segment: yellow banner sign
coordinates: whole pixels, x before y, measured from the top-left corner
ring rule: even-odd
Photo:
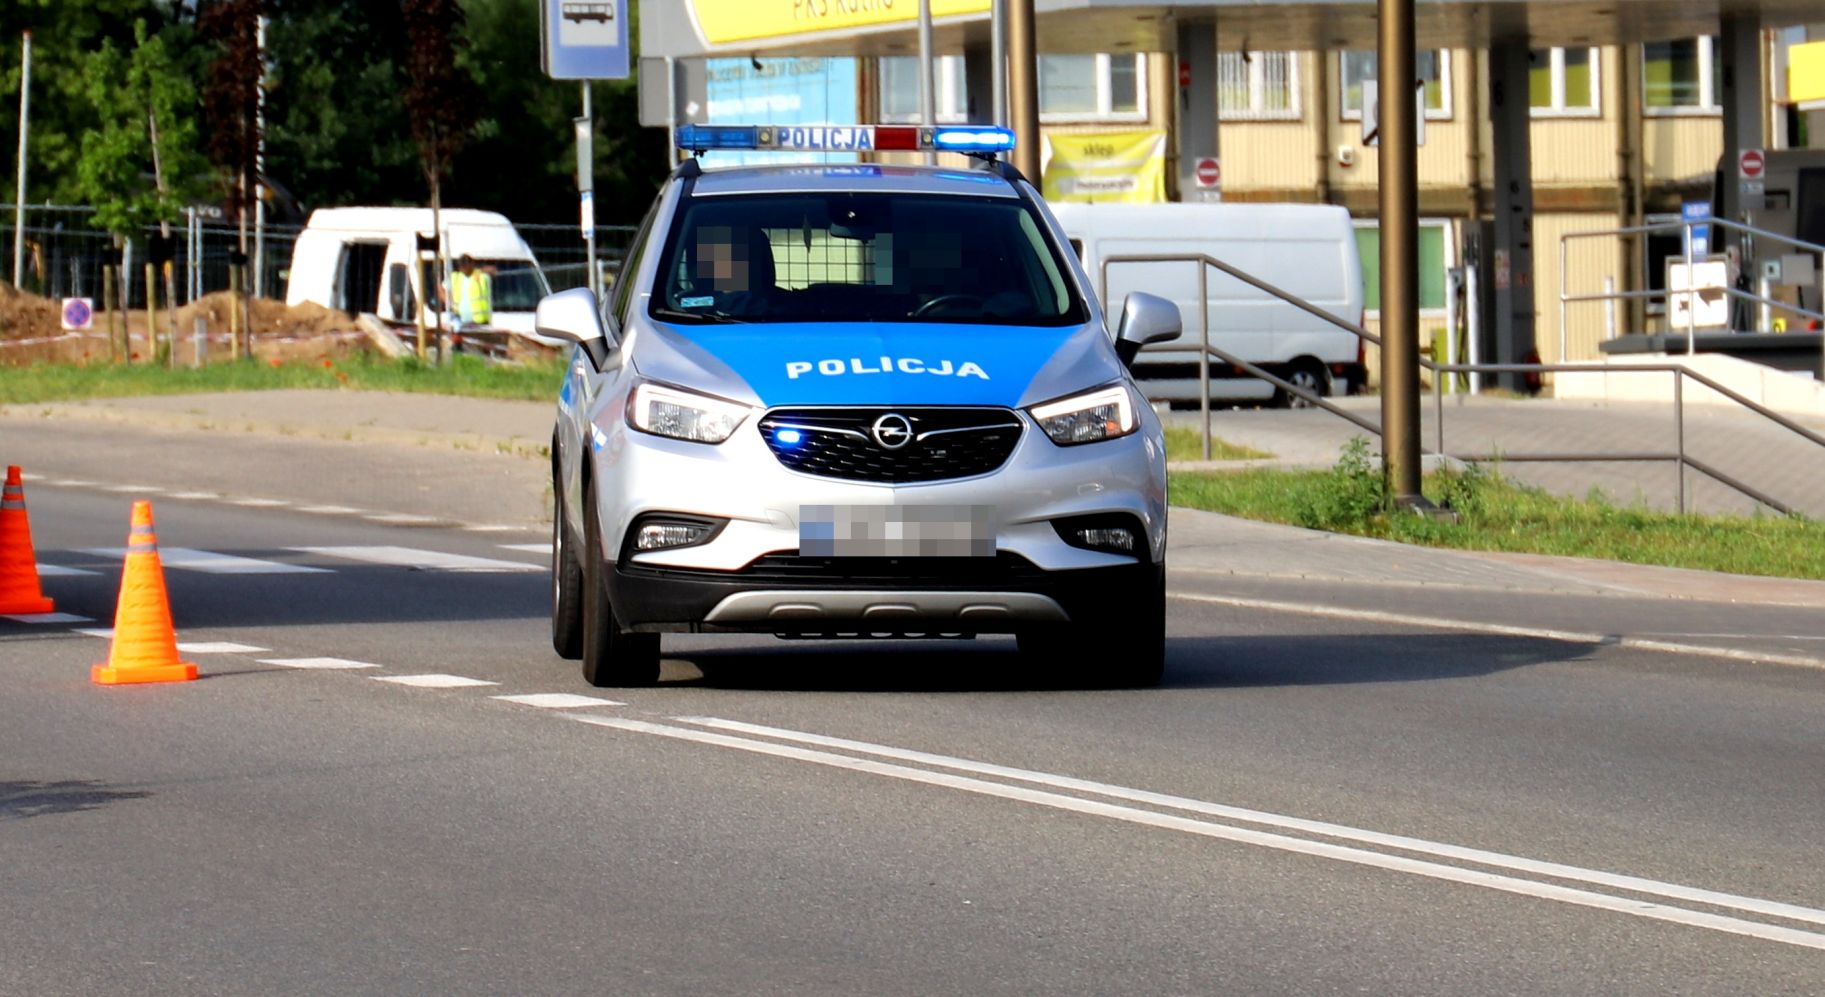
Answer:
[[[1117,203],[1153,203],[1165,200],[1166,132],[1158,130],[1080,134],[1048,134],[1044,137],[1049,156],[1043,172],[1043,195],[1049,201]]]
[[[1825,100],[1825,40],[1791,46],[1788,50],[1788,96],[1792,102],[1805,102]]]
[[[857,28],[917,23],[919,10],[919,0],[690,0],[694,19],[705,40],[711,45],[813,34],[846,32]],[[933,18],[989,12],[990,0],[930,0]]]

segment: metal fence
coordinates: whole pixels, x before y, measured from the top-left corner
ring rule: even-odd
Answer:
[[[91,207],[67,205],[28,205],[25,211],[22,289],[49,297],[102,297],[104,266],[123,257],[112,234],[95,227]],[[193,215],[171,226],[173,245],[172,270],[180,305],[206,294],[229,289],[232,262],[242,242],[238,228],[219,219]],[[580,228],[574,225],[518,224],[514,226],[528,243],[554,291],[587,285],[587,252]],[[249,261],[260,265],[249,289],[266,298],[283,299],[295,242],[302,227],[268,223],[257,236],[250,225],[247,240]],[[124,305],[139,309],[145,305],[144,263],[159,226],[149,226],[125,245]],[[597,226],[598,262],[608,284],[616,273],[636,228],[632,226]],[[15,230],[13,211],[0,212],[0,255],[10,262]],[[0,276],[10,280],[10,265]]]

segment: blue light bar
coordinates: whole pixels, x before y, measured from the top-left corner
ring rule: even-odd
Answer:
[[[697,152],[724,150],[818,152],[940,151],[973,154],[990,154],[1011,151],[1016,143],[1012,130],[990,126],[948,126],[934,127],[886,125],[816,125],[800,126],[688,124],[677,128],[675,144],[679,150]]]
[[[931,141],[932,147],[938,150],[968,153],[990,153],[1011,151],[1015,144],[1015,134],[1008,128],[981,126],[953,126],[935,128]]]
[[[682,150],[751,150],[758,147],[758,127],[750,125],[716,125],[686,124],[676,129],[676,146]]]

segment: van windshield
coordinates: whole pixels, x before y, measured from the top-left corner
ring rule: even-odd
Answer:
[[[492,274],[491,308],[497,312],[530,312],[535,310],[539,300],[550,292],[543,274],[536,266],[530,266],[528,260],[485,260],[477,260],[478,265]]]
[[[658,320],[683,323],[883,322],[1061,326],[1086,322],[1087,309],[1065,276],[1066,270],[1033,208],[1015,199],[847,192],[799,193],[703,197],[687,203],[669,235],[649,313]]]

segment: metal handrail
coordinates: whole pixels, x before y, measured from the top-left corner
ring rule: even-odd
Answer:
[[[1611,365],[1600,363],[1492,363],[1472,364],[1442,363],[1417,355],[1418,366],[1431,372],[1435,414],[1436,456],[1468,463],[1525,462],[1602,462],[1667,461],[1677,465],[1677,510],[1682,516],[1687,510],[1686,469],[1690,468],[1784,515],[1796,515],[1794,508],[1685,452],[1684,383],[1687,378],[1825,449],[1824,436],[1706,376],[1677,363]],[[1676,450],[1672,452],[1558,453],[1455,455],[1445,451],[1442,375],[1461,373],[1551,373],[1574,372],[1612,373],[1617,372],[1673,373]],[[1206,264],[1379,346],[1383,338],[1204,253],[1116,255],[1099,261],[1099,299],[1107,309],[1108,270],[1112,264],[1152,262],[1187,262],[1200,264],[1200,377],[1204,459],[1211,459],[1209,363],[1211,356],[1340,417],[1380,438],[1381,426],[1344,409],[1210,343]],[[1175,352],[1184,347],[1147,348],[1141,352]]]

